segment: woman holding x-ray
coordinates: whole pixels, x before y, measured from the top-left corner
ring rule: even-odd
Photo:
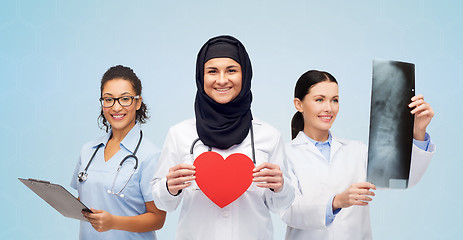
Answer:
[[[368,204],[374,195],[375,185],[366,182],[367,164],[367,146],[360,142],[339,138],[333,135],[330,129],[336,118],[340,107],[339,103],[338,84],[335,78],[329,73],[315,70],[311,70],[303,74],[296,83],[294,94],[294,104],[297,111],[291,122],[292,136],[293,140],[285,146],[291,171],[289,171],[294,186],[297,186],[296,197],[291,207],[282,214],[282,218],[288,225],[286,239],[296,240],[309,239],[372,239]],[[415,185],[424,173],[435,150],[435,146],[430,141],[430,136],[426,133],[426,129],[434,114],[433,110],[420,94],[412,98],[409,105],[411,113],[415,116],[411,165],[409,176],[409,186]]]
[[[78,191],[79,199],[87,206],[91,208],[92,213],[82,212],[89,222],[81,221],[80,230],[80,239],[156,239],[155,231],[163,226],[165,218],[165,212],[156,208],[151,191],[150,182],[159,154],[158,148],[143,136],[140,124],[145,122],[147,118],[147,110],[141,96],[142,87],[140,81],[132,69],[119,65],[109,69],[103,76],[101,83],[101,96],[100,100],[102,108],[100,118],[108,134],[84,145],[71,182],[71,186]]]

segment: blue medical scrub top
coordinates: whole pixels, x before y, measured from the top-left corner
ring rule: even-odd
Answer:
[[[154,174],[156,164],[160,154],[160,150],[144,136],[136,155],[138,158],[138,167],[127,185],[121,193],[123,197],[108,193],[116,176],[117,168],[124,157],[133,153],[140,137],[140,125],[136,124],[122,141],[120,145],[120,149],[112,158],[105,162],[104,157],[104,149],[111,135],[111,131],[105,136],[85,144],[81,150],[80,158],[77,164],[71,183],[71,187],[77,190],[80,199],[87,207],[91,208],[104,210],[114,215],[125,216],[134,216],[142,214],[146,212],[145,202],[153,201],[150,182]],[[155,232],[136,233],[118,230],[111,230],[101,233],[96,231],[89,222],[81,221],[80,226],[80,239],[156,239]],[[114,185],[114,192],[116,193],[122,188],[129,178],[134,168],[135,160],[130,158],[123,163]],[[82,172],[85,168],[95,150],[101,144],[103,144],[98,151],[95,156],[87,171],[88,175],[87,180],[83,182],[79,182],[77,178],[79,172]]]

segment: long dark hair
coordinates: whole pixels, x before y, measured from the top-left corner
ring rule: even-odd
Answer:
[[[136,94],[141,96],[142,90],[142,85],[140,80],[131,68],[122,65],[118,65],[110,68],[105,72],[102,78],[100,88],[100,95],[102,95],[105,83],[109,81],[114,79],[119,78],[129,81],[134,89]],[[144,123],[149,119],[147,107],[146,106],[142,101],[140,109],[136,110],[136,120],[141,123]],[[100,128],[108,132],[110,126],[104,116],[103,110],[102,108],[99,116],[98,120],[102,125],[99,124]]]
[[[296,84],[294,94],[294,98],[297,98],[302,101],[309,92],[310,89],[316,84],[326,81],[337,83],[336,79],[329,73],[327,72],[315,70],[309,70],[300,76]],[[296,137],[300,131],[303,131],[304,127],[304,120],[303,116],[301,112],[297,111],[294,115],[291,121],[291,128],[292,140]]]

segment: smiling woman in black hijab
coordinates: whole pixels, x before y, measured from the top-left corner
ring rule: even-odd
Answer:
[[[167,211],[174,211],[183,199],[182,211],[180,216],[176,239],[273,239],[272,221],[268,210],[278,212],[289,207],[294,198],[294,190],[286,176],[286,161],[280,134],[272,127],[264,122],[253,118],[250,110],[252,99],[251,87],[252,69],[248,54],[240,41],[230,36],[218,36],[207,41],[198,53],[196,65],[196,78],[197,92],[195,102],[195,119],[186,120],[172,127],[167,135],[153,182],[153,193],[156,205],[160,209]],[[224,206],[216,205],[197,187],[195,172],[194,159],[208,151],[216,152],[225,159],[232,154],[239,153],[250,161],[254,160],[254,166],[251,186],[234,201]],[[228,172],[217,172],[217,180],[211,184],[219,187],[223,193],[231,190],[224,186],[225,182],[239,182],[237,177],[225,178]],[[209,166],[215,171],[216,166]]]
[[[202,47],[198,55],[196,65],[196,77],[197,91],[195,105],[196,127],[199,137],[204,144],[210,146],[222,149],[226,149],[235,144],[241,143],[247,135],[251,126],[252,116],[250,108],[252,100],[251,86],[252,70],[250,59],[243,45],[237,39],[230,36],[220,36],[211,39]],[[241,65],[242,75],[242,87],[240,92],[232,101],[223,104],[217,102],[205,93],[204,84],[204,64],[209,60],[215,58],[230,58]]]

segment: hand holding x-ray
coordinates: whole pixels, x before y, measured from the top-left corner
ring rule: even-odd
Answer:
[[[413,135],[414,139],[421,141],[425,141],[425,137],[426,129],[434,115],[434,111],[428,103],[424,101],[424,99],[423,95],[419,95],[412,97],[411,101],[412,101],[408,106],[412,109],[411,113],[415,115],[414,124],[414,128]]]

